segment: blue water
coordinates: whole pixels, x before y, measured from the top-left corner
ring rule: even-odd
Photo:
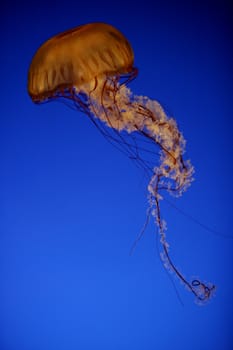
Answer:
[[[70,2],[7,2],[2,5],[1,22],[1,61],[0,166],[0,270],[1,276],[0,299],[0,350],[100,349],[104,350],[151,349],[231,350],[233,345],[231,321],[233,312],[232,301],[232,250],[233,240],[223,235],[233,235],[231,227],[232,207],[232,45],[232,9],[226,1],[213,2],[134,2]],[[131,257],[130,249],[145,221],[147,206],[147,180],[144,173],[106,141],[87,117],[58,103],[45,104],[40,106],[33,104],[27,93],[27,74],[32,57],[40,45],[53,35],[78,25],[93,21],[102,21],[112,24],[122,31],[132,44],[139,75],[129,86],[138,95],[146,95],[162,104],[169,115],[175,118],[187,142],[185,157],[190,158],[195,168],[195,180],[183,197],[162,203],[162,214],[168,225],[167,238],[170,244],[170,254],[176,265],[189,281],[193,276],[217,285],[216,295],[207,305],[200,307],[194,301],[194,296],[183,287],[173,275],[168,275],[159,259],[157,230],[151,221]],[[194,221],[190,216],[218,233],[208,231]]]

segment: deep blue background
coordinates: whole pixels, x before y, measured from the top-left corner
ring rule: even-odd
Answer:
[[[226,1],[183,2],[152,1],[131,2],[70,1],[20,2],[5,1],[1,8],[1,44],[0,67],[1,74],[0,155],[0,350],[98,349],[107,350],[144,349],[148,350],[183,349],[197,350],[232,349],[233,275],[232,240],[223,236],[232,234],[232,27],[232,9]],[[168,227],[167,237],[171,245],[170,253],[176,264],[188,279],[193,275],[215,283],[218,288],[216,295],[207,306],[199,307],[194,303],[193,296],[176,280],[176,286],[184,306],[180,303],[173,286],[160,262],[156,246],[155,226],[151,223],[133,255],[129,257],[129,250],[145,220],[147,185],[142,173],[132,163],[107,142],[84,115],[67,109],[64,105],[53,103],[40,106],[34,105],[27,94],[27,76],[29,64],[37,48],[51,36],[70,28],[93,21],[102,21],[114,25],[127,36],[135,51],[135,64],[139,69],[139,77],[130,85],[134,92],[158,100],[177,121],[187,141],[187,156],[195,166],[195,181],[183,197],[173,201],[177,207],[220,233],[219,236],[205,230],[192,220],[164,202],[162,208]]]

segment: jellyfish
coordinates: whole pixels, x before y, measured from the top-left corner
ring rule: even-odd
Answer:
[[[194,169],[190,161],[184,159],[185,140],[174,119],[168,116],[158,102],[147,97],[134,95],[128,86],[131,81],[137,77],[138,70],[134,65],[134,53],[130,43],[120,31],[111,25],[103,23],[89,23],[64,32],[55,36],[48,40],[38,49],[33,58],[29,69],[28,80],[28,92],[33,102],[42,103],[53,101],[63,101],[73,108],[86,114],[107,140],[132,159],[139,167],[143,168],[148,179],[148,205],[147,218],[152,216],[157,228],[156,233],[159,237],[161,249],[160,256],[165,268],[174,273],[186,288],[193,293],[197,301],[203,303],[209,300],[216,287],[211,283],[205,283],[198,279],[189,280],[180,272],[171,258],[166,233],[166,223],[161,214],[161,202],[166,192],[174,196],[181,196],[190,185],[193,180]],[[157,164],[152,164],[153,155],[158,159]],[[135,242],[140,239],[142,232]]]

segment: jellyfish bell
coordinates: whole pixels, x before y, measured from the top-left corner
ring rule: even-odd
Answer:
[[[65,91],[70,91],[75,88],[76,92],[81,91],[89,92],[95,87],[97,79],[105,81],[107,77],[113,77],[127,76],[132,77],[137,74],[137,70],[133,67],[134,59],[133,51],[130,44],[120,31],[110,25],[103,23],[90,23],[64,32],[53,37],[44,43],[38,50],[33,58],[29,71],[28,78],[28,92],[34,102],[39,102],[49,98],[53,98]]]
[[[70,102],[74,108],[86,114],[106,138],[141,167],[149,177],[148,190],[148,198],[149,206],[148,215],[152,215],[160,236],[161,250],[161,259],[168,270],[172,271],[185,286],[195,295],[196,299],[203,303],[209,300],[215,289],[214,285],[204,283],[198,279],[188,281],[177,268],[170,257],[168,244],[165,232],[167,227],[161,213],[160,204],[164,193],[179,196],[189,187],[193,179],[193,167],[189,160],[185,160],[183,156],[185,149],[185,140],[174,119],[167,116],[161,105],[156,101],[151,100],[147,97],[134,95],[126,84],[137,76],[137,70],[134,66],[134,55],[133,50],[129,42],[120,31],[110,25],[102,23],[90,23],[67,31],[51,38],[40,47],[34,56],[29,69],[28,80],[28,92],[34,103],[42,103],[46,101],[63,100]],[[159,161],[157,165],[151,165],[151,158],[158,157],[159,152]],[[140,239],[140,235],[136,242]]]

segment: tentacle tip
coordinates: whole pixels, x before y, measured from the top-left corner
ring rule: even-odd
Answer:
[[[217,289],[215,285],[209,282],[207,283],[201,282],[201,281],[197,279],[193,279],[191,283],[192,287],[192,292],[195,294],[196,300],[195,300],[198,305],[203,305],[210,301],[215,295],[216,289]]]

